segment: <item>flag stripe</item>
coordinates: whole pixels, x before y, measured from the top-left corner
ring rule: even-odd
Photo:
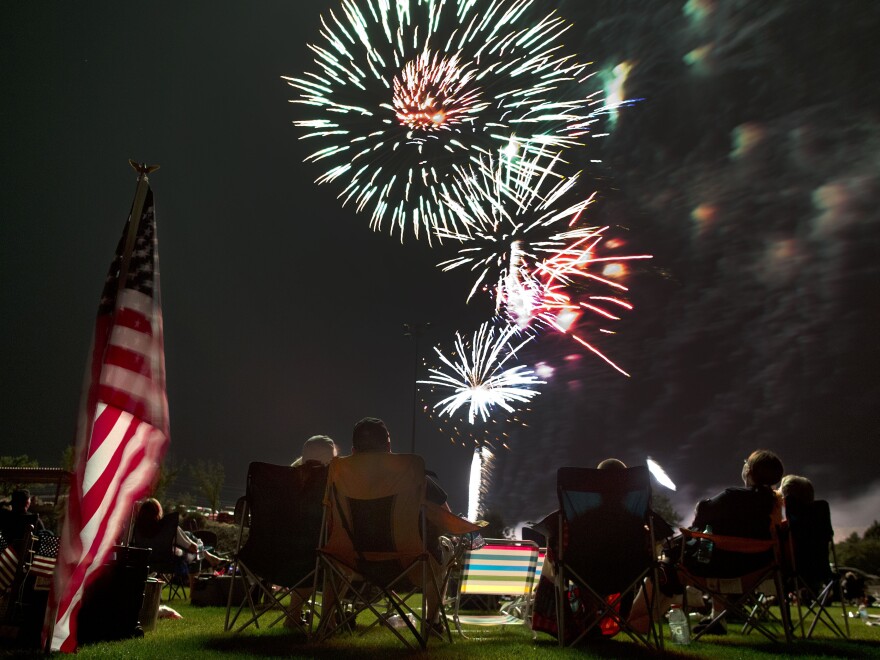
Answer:
[[[154,339],[151,335],[126,327],[116,327],[110,338],[110,344],[139,355],[150,356],[154,347]]]
[[[115,320],[114,318],[115,325],[114,332],[120,328],[125,328],[151,336],[152,330],[148,316],[135,309],[125,308],[120,308],[117,312]]]
[[[107,364],[102,372],[100,380],[101,385],[117,390],[119,394],[123,394],[133,399],[132,404],[141,405],[153,395],[154,389],[152,381],[138,373],[113,365]]]
[[[118,305],[121,310],[126,310],[140,314],[143,318],[152,318],[154,314],[154,301],[153,297],[142,292],[131,288],[126,288],[119,294]]]
[[[107,347],[106,355],[107,362],[136,373],[149,377],[150,375],[150,364],[147,356],[141,354],[113,344]]]
[[[150,408],[146,402],[139,402],[135,400],[126,392],[111,387],[99,386],[96,389],[99,400],[114,408],[126,408],[131,411],[133,415],[144,420],[150,416]]]
[[[31,568],[32,573],[38,576],[51,577],[55,567],[56,559],[39,555],[35,555]]]

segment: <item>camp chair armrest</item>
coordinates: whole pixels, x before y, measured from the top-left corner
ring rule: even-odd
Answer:
[[[716,548],[725,551],[750,554],[766,552],[774,549],[775,543],[773,539],[758,539],[721,535],[702,532],[685,528],[679,528],[685,540],[694,539],[705,539],[714,543]]]

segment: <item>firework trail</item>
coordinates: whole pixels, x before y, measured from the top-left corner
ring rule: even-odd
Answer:
[[[647,466],[650,472],[660,484],[671,490],[676,491],[676,485],[661,466],[655,461],[649,457],[647,460]]]
[[[627,287],[614,279],[615,271],[623,272],[622,262],[650,258],[649,255],[599,256],[597,248],[608,228],[581,225],[581,216],[594,199],[595,193],[585,197],[578,190],[579,173],[566,177],[559,172],[560,156],[537,155],[522,159],[515,171],[508,167],[506,159],[485,158],[465,166],[457,166],[465,183],[458,189],[444,196],[444,202],[469,230],[469,236],[458,236],[464,242],[456,257],[437,264],[445,271],[468,267],[475,275],[475,282],[468,296],[468,301],[479,291],[489,292],[495,298],[496,312],[521,329],[551,328],[566,334],[623,374],[629,375],[572,328],[584,313],[603,321],[617,321],[621,310],[633,307],[616,295],[599,295],[591,290],[598,286],[614,292],[627,292]]]
[[[469,490],[467,520],[477,521],[485,512],[485,501],[489,491],[491,470],[494,456],[489,447],[481,446],[474,449],[469,478]]]
[[[538,17],[532,0],[443,1],[439,0],[342,0],[340,7],[322,18],[321,42],[310,45],[317,69],[295,77],[282,77],[299,93],[291,102],[305,107],[312,116],[292,122],[306,131],[301,138],[319,140],[319,147],[305,159],[325,167],[317,183],[339,182],[343,204],[353,202],[358,211],[371,208],[371,227],[377,231],[389,220],[389,233],[399,232],[402,241],[408,225],[417,239],[422,228],[430,242],[433,235],[458,236],[458,219],[441,203],[441,196],[450,194],[463,183],[453,166],[478,157],[502,153],[529,156],[549,148],[554,151],[578,145],[592,123],[625,102],[617,100],[613,106],[602,101],[599,92],[585,92],[586,66],[561,51],[561,37],[571,26],[554,14]]]
[[[440,408],[439,415],[451,416],[464,406],[468,405],[468,421],[473,426],[477,416],[484,422],[491,416],[491,408],[498,406],[509,413],[514,413],[513,403],[526,403],[539,393],[533,386],[544,383],[525,365],[517,365],[509,368],[505,366],[532,337],[528,337],[515,347],[509,342],[519,330],[514,326],[507,326],[496,335],[496,329],[486,321],[473,335],[469,350],[460,333],[456,332],[455,348],[450,358],[443,354],[438,347],[434,349],[441,361],[450,370],[446,372],[438,368],[429,368],[430,378],[419,383],[447,390],[452,389],[454,393],[435,404],[434,409]]]

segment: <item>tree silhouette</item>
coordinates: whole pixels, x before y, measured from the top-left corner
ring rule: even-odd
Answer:
[[[199,460],[191,469],[191,473],[195,481],[199,491],[207,500],[212,512],[218,512],[220,503],[220,495],[225,478],[225,472],[222,464],[216,462]]]

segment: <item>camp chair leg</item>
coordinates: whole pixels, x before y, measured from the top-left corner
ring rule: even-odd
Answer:
[[[845,630],[841,628],[834,618],[825,606],[831,604],[831,588],[834,582],[829,582],[815,599],[807,607],[806,613],[802,615],[800,599],[798,602],[799,622],[802,637],[807,638],[811,637],[818,623],[822,623],[836,635],[842,638],[848,638],[850,634],[846,607],[841,599],[841,613],[843,618]],[[803,631],[803,621],[812,615],[812,621],[807,632]]]
[[[409,566],[387,585],[382,585],[366,582],[359,588],[354,585],[352,580],[330,560],[325,563],[330,572],[344,583],[345,590],[349,590],[354,594],[357,605],[349,614],[341,610],[342,600],[339,596],[339,587],[333,587],[337,594],[335,607],[341,618],[341,623],[331,629],[329,622],[318,629],[316,634],[319,641],[323,641],[335,632],[337,628],[353,624],[360,613],[369,610],[380,622],[388,614],[389,606],[401,620],[416,641],[415,645],[394,626],[385,625],[403,644],[413,650],[420,649],[424,651],[431,636],[435,635],[442,639],[442,634],[435,632],[427,614],[427,595],[424,591],[419,615],[406,603],[413,591],[404,596],[394,591],[394,586],[407,576],[412,570],[417,568],[414,563]],[[451,635],[443,603],[439,602],[442,594],[432,567],[428,565],[429,561],[427,557],[417,560],[424,564],[422,569],[426,590],[432,588],[438,599],[438,616],[447,638],[451,643]],[[375,605],[381,600],[386,601],[386,612],[381,612]],[[368,592],[371,586],[380,589],[378,598]],[[418,619],[418,627],[410,618],[410,613]]]

